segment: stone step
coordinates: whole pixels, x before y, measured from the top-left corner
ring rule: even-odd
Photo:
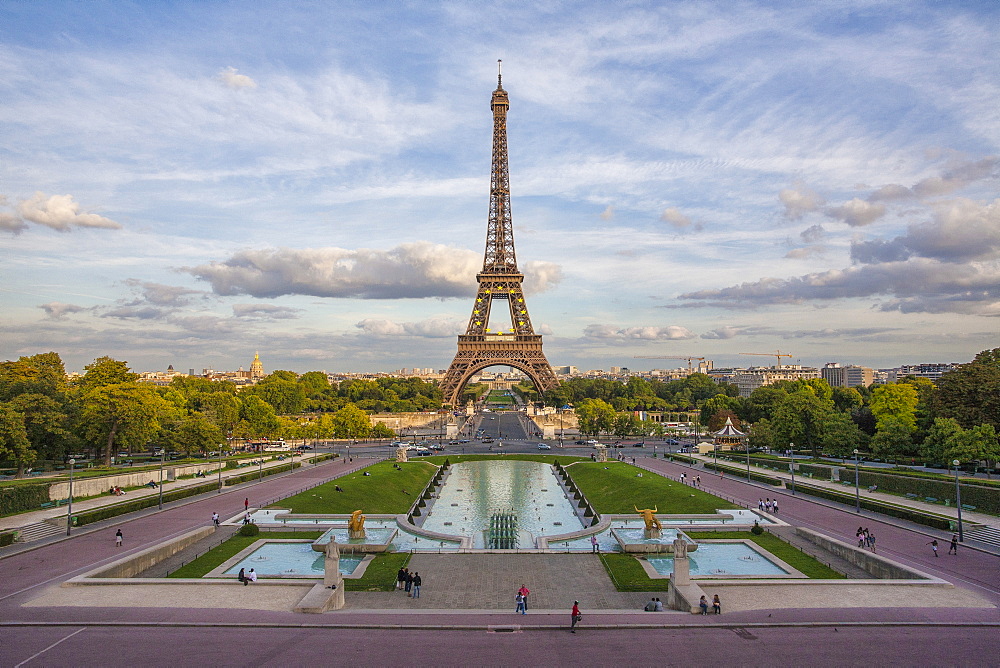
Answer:
[[[39,522],[22,527],[18,529],[19,535],[19,542],[30,542],[41,539],[60,534],[65,532],[65,527],[61,527],[51,523],[45,522]]]
[[[1000,529],[992,526],[985,525],[981,525],[966,531],[966,536],[971,539],[988,544],[993,546],[1000,547]]]

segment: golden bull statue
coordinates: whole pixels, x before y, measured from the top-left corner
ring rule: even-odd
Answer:
[[[654,516],[657,511],[657,508],[651,509],[645,509],[641,510],[634,506],[637,513],[644,519],[646,531],[660,531],[662,528],[661,522]]]

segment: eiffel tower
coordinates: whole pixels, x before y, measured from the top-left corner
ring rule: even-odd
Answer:
[[[558,382],[542,350],[542,335],[534,333],[521,286],[524,276],[517,268],[511,217],[506,121],[509,105],[508,94],[502,87],[502,75],[498,63],[498,88],[492,93],[493,132],[491,183],[486,245],[483,269],[477,274],[478,290],[466,333],[458,336],[458,351],[448,370],[442,383],[444,402],[457,407],[463,389],[473,375],[486,367],[501,365],[516,368],[527,374],[540,394],[558,386]],[[489,331],[490,315],[493,300],[505,300],[509,308],[512,326],[506,331]]]

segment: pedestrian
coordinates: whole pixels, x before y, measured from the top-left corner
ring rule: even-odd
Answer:
[[[523,583],[518,591],[524,598],[524,605],[526,611],[528,608],[528,602],[530,591]]]
[[[759,498],[758,503],[758,508],[761,512],[762,511],[764,510],[764,503],[762,498]]]
[[[117,547],[122,547],[123,543],[123,531],[119,528],[115,535],[115,542]]]
[[[769,497],[765,499],[765,511],[769,513],[771,513],[772,509],[772,503]]]
[[[595,535],[591,534],[590,541],[592,548],[592,553],[599,553],[599,548],[598,541]]]
[[[708,605],[707,600],[705,595],[701,595],[699,603],[700,613],[702,615],[708,615]]]
[[[250,523],[250,518],[251,516],[249,512],[246,512],[246,513],[244,517],[243,524],[245,525]]]
[[[396,589],[401,590],[403,589],[406,577],[406,568],[400,568],[397,574],[396,585]]]
[[[875,549],[876,543],[875,535],[873,532],[869,532],[868,539],[870,548],[873,553],[875,553]]]
[[[936,539],[935,539],[928,543],[932,548],[935,557],[939,557],[938,550],[938,543]]]
[[[863,547],[864,543],[864,532],[863,528],[859,526],[856,533],[856,537],[858,542],[858,548]]]
[[[658,597],[654,599],[655,603],[655,607],[654,611],[657,612],[661,612],[664,610],[662,601],[661,601]]]
[[[656,598],[652,598],[644,607],[644,611],[649,612],[654,612],[656,605]]]
[[[413,577],[412,588],[412,598],[420,598],[420,590],[422,583],[422,578],[420,577],[418,572],[415,572]]]
[[[404,590],[409,598],[413,595],[411,591],[413,582],[413,574],[407,570],[406,575],[404,586]]]
[[[870,531],[866,526],[863,531],[863,536],[864,540],[863,543],[865,547],[870,547]]]
[[[712,605],[714,614],[721,614],[721,603],[719,595],[715,594],[713,598],[713,603]]]
[[[247,511],[249,507],[249,501],[248,497],[246,498],[245,499],[245,511]]]
[[[582,619],[582,615],[579,609],[579,601],[574,601],[571,611],[571,632],[576,634],[576,626]]]
[[[772,503],[773,513],[776,514],[778,513],[778,499],[776,498]]]
[[[247,576],[247,581],[250,582],[256,582],[257,580],[257,575],[254,570],[255,569],[251,568]]]
[[[248,582],[246,577],[245,568],[241,568],[238,574],[238,581],[246,586]]]
[[[526,614],[525,604],[523,595],[517,592],[515,597],[516,607],[515,613]]]
[[[212,520],[215,527],[219,527],[220,523],[220,517],[218,513],[217,512],[213,512],[212,516]]]
[[[953,533],[951,540],[948,554],[955,554],[957,557],[958,539],[958,533]]]
[[[696,479],[697,481],[697,485],[700,489],[701,485],[701,479],[699,474]]]

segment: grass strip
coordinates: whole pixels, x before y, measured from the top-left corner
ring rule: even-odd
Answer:
[[[630,464],[614,461],[599,463],[584,461],[567,468],[567,472],[594,509],[601,514],[635,514],[635,508],[656,508],[659,514],[712,514],[718,509],[736,509],[740,507],[701,490],[644,470]]]
[[[301,493],[282,500],[270,507],[286,508],[297,514],[348,514],[360,508],[365,514],[405,514],[438,469],[423,458],[400,464],[397,470],[395,462],[387,461],[380,462],[322,484]],[[343,490],[338,492],[337,487]]]
[[[625,592],[664,592],[668,590],[669,578],[655,579],[650,578],[641,564],[633,555],[617,553],[601,553],[599,557],[612,582],[618,591]]]
[[[775,535],[767,533],[755,535],[748,531],[702,532],[684,531],[687,535],[696,541],[710,539],[750,540],[759,546],[801,572],[810,579],[845,579],[844,575],[839,573],[796,547],[785,542]],[[697,552],[691,554],[696,556]]]
[[[171,578],[201,578],[258,540],[263,539],[307,539],[314,540],[322,535],[323,531],[261,531],[258,536],[250,537],[236,535],[168,575]]]
[[[346,591],[362,591],[377,592],[394,591],[399,569],[407,565],[412,555],[408,552],[400,552],[396,553],[384,553],[376,556],[369,564],[362,577],[357,579],[344,579],[344,586]]]

